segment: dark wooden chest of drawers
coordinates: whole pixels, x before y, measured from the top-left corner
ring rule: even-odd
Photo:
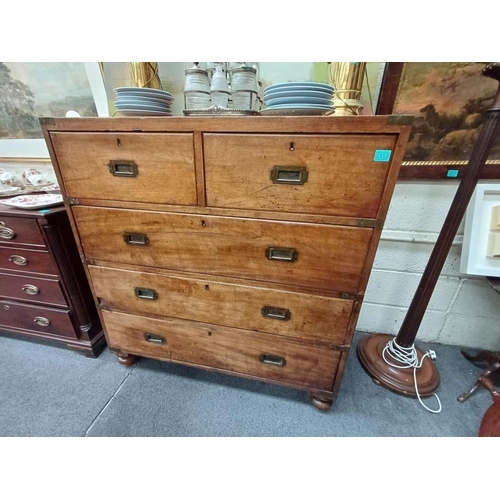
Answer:
[[[349,348],[410,129],[402,117],[209,117],[197,118],[43,119],[43,130],[65,198],[66,205],[110,347],[124,364],[132,363],[135,355],[145,356],[307,389],[316,407],[328,409],[339,390]]]
[[[64,206],[38,211],[19,210],[0,204],[0,331],[16,335],[36,337],[63,344],[90,356],[97,356],[105,346],[105,339],[97,312]]]

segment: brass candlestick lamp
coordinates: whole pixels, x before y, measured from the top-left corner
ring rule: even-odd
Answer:
[[[162,88],[159,76],[158,67],[158,62],[129,62],[128,64],[129,74],[131,82],[131,86],[134,87],[158,89]]]
[[[339,116],[358,115],[362,114],[363,107],[360,100],[366,66],[366,62],[333,62],[329,64],[329,77],[330,83],[334,88],[333,104],[335,108],[335,116]]]

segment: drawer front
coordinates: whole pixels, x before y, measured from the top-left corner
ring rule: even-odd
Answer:
[[[45,245],[40,229],[35,219],[11,217],[5,217],[0,214],[0,244],[7,244],[11,243],[15,245],[20,244],[43,246]]]
[[[171,320],[158,320],[113,312],[103,311],[109,346],[133,354],[200,365],[234,372],[321,390],[332,390],[333,382],[341,352],[330,349],[298,344],[274,336],[253,332]]]
[[[68,310],[55,309],[44,307],[17,303],[8,301],[0,300],[0,327],[7,329],[11,327],[28,330],[36,332],[57,335],[65,337],[77,338],[75,331],[70,319]]]
[[[68,197],[125,201],[159,203],[182,205],[193,205],[197,204],[194,158],[193,134],[120,133],[58,133],[50,133]]]
[[[102,267],[88,266],[95,292],[106,308],[140,314],[154,314],[294,337],[327,341],[339,345],[344,341],[353,304],[352,300],[341,299],[212,281],[114,269]]]
[[[85,207],[78,206],[73,209],[86,258],[91,259],[196,272],[213,275],[221,275],[325,289],[331,289],[353,293],[357,292],[373,230],[369,228],[362,228],[217,217]]]
[[[373,161],[376,150],[394,150],[397,136],[387,135],[277,135],[204,134],[204,146],[207,206],[219,207],[294,212],[373,218],[377,216],[390,162]]]
[[[57,269],[52,257],[47,251],[28,250],[24,248],[6,247],[0,247],[0,269],[32,273],[36,273],[53,275],[57,275]]]
[[[18,299],[27,301],[66,306],[67,304],[58,281],[28,276],[27,277],[16,275],[0,273],[0,296],[5,298]]]

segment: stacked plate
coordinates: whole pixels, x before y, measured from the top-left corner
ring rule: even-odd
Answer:
[[[116,98],[114,102],[115,108],[120,115],[125,116],[172,116],[171,106],[174,98],[172,94],[166,91],[148,88],[132,87],[122,87],[115,89]]]
[[[263,95],[266,109],[261,111],[261,114],[302,114],[306,115],[323,114],[334,110],[332,103],[334,88],[327,84],[311,82],[292,82],[272,85],[266,88]]]

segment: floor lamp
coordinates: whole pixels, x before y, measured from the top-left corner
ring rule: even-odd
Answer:
[[[357,351],[360,361],[376,383],[403,395],[426,397],[432,395],[439,385],[439,374],[433,361],[414,345],[415,338],[451,246],[487,159],[489,151],[500,131],[500,85],[492,106],[486,113],[486,118],[478,140],[475,145],[466,171],[461,181],[420,282],[404,321],[396,338],[385,334],[374,334],[366,336],[359,342]],[[492,63],[483,68],[483,74],[500,82],[500,63]],[[422,365],[418,370],[410,370],[408,361]],[[418,392],[415,390],[418,383]]]

